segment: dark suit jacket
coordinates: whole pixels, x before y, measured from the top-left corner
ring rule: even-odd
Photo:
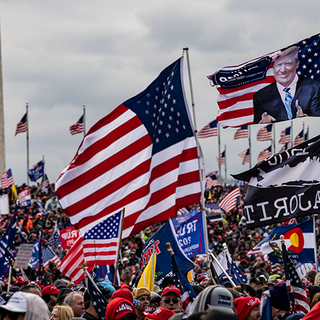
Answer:
[[[254,115],[254,123],[258,123],[261,119],[262,114],[266,112],[278,121],[288,120],[288,116],[275,82],[258,91],[253,95]],[[320,116],[320,82],[309,78],[301,77],[297,83],[296,92],[293,98],[291,106],[293,118],[296,118],[296,99],[301,107],[304,113],[310,116]]]

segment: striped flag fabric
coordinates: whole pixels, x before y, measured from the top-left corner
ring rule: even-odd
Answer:
[[[83,132],[84,132],[84,120],[83,122],[84,116],[82,115],[78,121],[74,124],[69,127],[69,128],[71,135],[79,134]]]
[[[42,254],[43,266],[45,270],[47,270],[49,266],[50,263],[52,262],[56,264],[58,270],[61,264],[61,260],[59,258],[52,249],[48,246],[42,250]]]
[[[243,159],[242,164],[243,166],[245,163],[249,163],[250,161],[250,148],[249,148],[245,150],[238,155]]]
[[[206,186],[206,190],[209,189],[213,188],[211,187],[216,187],[221,186],[221,185],[218,179],[217,178],[216,174],[210,174],[212,175],[208,175],[205,180]]]
[[[244,126],[242,126],[235,132],[234,139],[235,140],[243,138],[247,138],[249,137],[248,132],[248,126],[246,125]]]
[[[84,279],[85,275],[82,269],[77,269],[77,267],[81,265],[87,260],[88,271],[89,273],[93,269],[94,265],[113,265],[117,260],[118,255],[119,241],[121,241],[121,226],[123,218],[123,211],[120,211],[101,222],[81,236],[76,241],[63,259],[61,263],[60,271],[74,281],[73,282],[78,283]]]
[[[280,144],[284,144],[292,142],[291,141],[291,127],[287,127],[287,128],[281,131],[280,139],[278,143]]]
[[[190,204],[199,203],[201,194],[196,142],[191,121],[184,94],[182,68],[183,56],[164,70],[160,74],[144,91],[120,105],[113,111],[94,125],[85,136],[74,158],[61,174],[56,182],[56,193],[63,208],[73,224],[80,230],[85,232],[101,221],[107,216],[120,210],[125,207],[125,212],[123,238],[142,230],[151,224],[163,221],[176,216],[177,210]]]
[[[198,133],[198,138],[202,138],[213,137],[218,135],[217,121],[215,120],[214,120],[201,129]]]
[[[232,210],[236,207],[237,201],[238,199],[236,198],[240,197],[240,191],[239,187],[235,187],[229,191],[223,198],[219,204],[220,208],[224,210],[226,212],[228,212]]]
[[[220,158],[218,157],[216,158],[219,165],[219,160],[221,165],[225,164],[224,165],[226,164],[226,160],[225,151],[224,151],[220,154]]]
[[[55,249],[56,249],[60,247],[61,246],[61,242],[59,238],[60,238],[60,234],[58,230],[56,230],[51,236],[48,240],[48,241],[54,250]]]
[[[284,262],[284,267],[286,278],[286,283],[288,288],[292,293],[295,299],[294,311],[297,313],[302,313],[307,314],[310,310],[310,309],[306,292],[303,286],[299,276],[290,258],[287,253],[286,245],[283,242],[282,246],[282,250]]]
[[[12,185],[14,184],[13,176],[12,173],[11,169],[8,169],[7,171],[3,173],[1,179],[0,184],[1,182],[1,188],[4,189],[8,188]]]
[[[281,147],[280,152],[284,151],[289,149],[289,144],[287,143],[285,144]]]
[[[232,257],[227,255],[228,265],[228,274],[231,275],[233,280],[236,285],[240,285],[243,283],[247,283],[247,281],[243,274],[242,274],[240,270],[236,264]]]
[[[273,124],[269,124],[269,125],[263,127],[258,130],[257,137],[257,141],[265,141],[272,140],[272,130]]]
[[[273,65],[274,61],[285,48],[284,48],[236,66],[227,66],[218,70],[214,73],[206,77],[210,80],[211,86],[215,86],[219,92],[218,103],[220,109],[216,120],[223,128],[230,127],[239,127],[253,122],[253,117],[254,113],[253,106],[253,94],[259,90],[274,82]],[[304,39],[294,44],[300,48],[298,55],[300,63],[297,72],[299,76],[311,77],[318,80],[320,75],[318,72],[318,65],[313,62],[313,55],[319,55],[319,33],[309,38]]]
[[[17,125],[15,135],[16,136],[17,134],[27,132],[28,127],[27,120],[27,113],[25,113],[25,114],[22,118]]]
[[[294,146],[298,145],[304,142],[305,141],[304,139],[304,135],[303,128],[296,137],[295,137],[293,145]]]
[[[258,162],[262,161],[272,155],[271,148],[271,146],[269,146],[269,147],[260,152],[257,159]]]

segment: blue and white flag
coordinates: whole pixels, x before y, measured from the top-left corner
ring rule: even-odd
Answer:
[[[161,285],[163,278],[171,273],[171,263],[172,259],[170,254],[167,249],[166,243],[169,242],[175,254],[175,258],[177,263],[180,267],[183,274],[187,274],[187,272],[195,267],[195,265],[186,255],[183,251],[179,244],[177,236],[175,231],[174,226],[171,220],[170,220],[165,224],[151,237],[147,240],[144,246],[141,256],[141,269],[147,264],[152,255],[152,245],[154,245],[157,254],[156,275],[155,283],[157,283],[157,285]]]
[[[39,215],[45,215],[46,217],[47,213],[46,210],[45,210],[40,202],[36,202],[37,207],[39,212]]]
[[[41,161],[36,164],[33,168],[28,170],[28,172],[27,172],[30,179],[30,180],[35,182],[40,178],[44,176],[44,161]]]
[[[246,284],[247,282],[246,278],[244,276],[236,264],[232,257],[227,257],[228,261],[228,273],[232,278],[236,286],[241,285],[242,283]]]
[[[18,208],[16,205],[14,215],[10,223],[3,234],[0,239],[0,280],[3,280],[6,275],[8,272],[13,260],[14,260],[14,252],[13,254],[14,247],[16,230],[18,213]]]
[[[210,222],[222,220],[222,213],[219,204],[216,202],[213,202],[205,204],[205,207],[209,210],[206,210],[206,215]]]
[[[269,254],[269,258],[272,262],[277,263],[283,263],[283,260],[281,247],[280,236],[283,235],[287,249],[288,254],[291,259],[299,261],[302,263],[315,263],[315,257],[314,252],[315,244],[314,227],[313,218],[299,224],[291,225],[282,225],[277,227],[273,229],[267,240],[261,245],[261,250],[263,254]]]
[[[59,240],[60,236],[60,235],[59,231],[55,231],[48,240],[49,243],[53,249],[56,249],[60,247],[61,245],[60,238]]]
[[[41,263],[40,255],[41,253],[41,238],[40,238],[33,244],[34,246],[33,250],[29,263],[32,267],[33,269],[37,269],[40,267]]]
[[[195,209],[190,212],[172,219],[173,224],[176,232],[179,243],[182,249],[187,256],[187,257],[191,258],[199,254],[207,254],[206,227],[204,214]]]

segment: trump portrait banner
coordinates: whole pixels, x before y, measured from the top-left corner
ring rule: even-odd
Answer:
[[[176,217],[172,219],[179,243],[182,249],[187,256],[187,257],[191,258],[199,254],[206,254],[207,250],[206,231],[205,227],[206,225],[205,221],[206,217],[204,216],[203,212],[195,209],[190,212]]]
[[[155,282],[157,285],[161,285],[163,278],[168,275],[172,275],[171,264],[172,259],[170,254],[167,248],[166,243],[170,243],[175,256],[176,261],[182,272],[186,275],[189,270],[193,269],[195,265],[186,255],[183,251],[179,244],[172,221],[170,220],[165,224],[151,237],[146,241],[141,255],[141,271],[145,265],[146,266],[150,259],[152,255],[152,246],[154,246],[155,251],[157,255],[156,272],[155,270],[156,275]]]
[[[226,66],[207,76],[211,85],[216,87],[219,92],[218,100],[219,112],[216,120],[223,128],[230,127],[239,127],[253,123],[268,123],[287,120],[306,115],[311,116],[320,116],[319,100],[320,96],[320,65],[319,61],[320,55],[320,33],[284,48],[254,59],[236,66]]]
[[[232,176],[236,179],[248,181],[248,187],[244,202],[244,209],[247,219],[247,227],[251,229],[267,225],[286,221],[296,217],[310,215],[319,213],[320,203],[320,135],[299,145],[274,155],[264,160],[251,169],[242,173]]]
[[[301,263],[315,263],[315,247],[314,222],[312,218],[306,221],[298,224],[292,225],[284,225],[278,226],[274,228],[268,238],[269,240],[263,243],[261,247],[262,254],[268,254],[271,262],[276,263],[283,263],[283,258],[281,248],[280,236],[283,235],[284,237],[285,243],[289,257],[293,260],[299,261]]]

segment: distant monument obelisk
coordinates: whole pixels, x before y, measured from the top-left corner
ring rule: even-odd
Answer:
[[[1,29],[0,32],[0,175],[1,177],[2,173],[6,171],[5,156],[5,140],[4,121],[4,117],[3,98],[3,91],[2,72],[2,65],[1,46]]]

